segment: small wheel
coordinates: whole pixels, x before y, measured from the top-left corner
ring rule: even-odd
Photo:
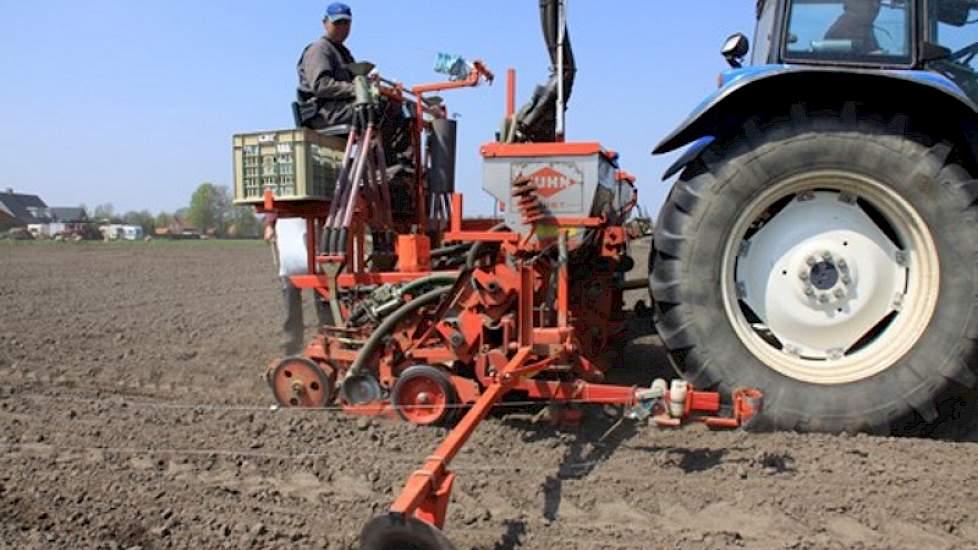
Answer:
[[[333,369],[328,366],[329,372],[310,359],[302,357],[290,357],[283,360],[273,369],[268,377],[268,382],[278,403],[284,407],[321,408],[332,402],[335,396],[334,390]]]
[[[418,365],[407,368],[397,380],[391,393],[391,402],[402,419],[420,425],[431,425],[443,423],[450,417],[458,400],[450,378],[442,371],[434,367],[425,365]]]
[[[402,519],[388,514],[373,517],[363,528],[360,535],[360,550],[454,550],[455,546],[448,540],[440,530],[430,524],[412,517]]]

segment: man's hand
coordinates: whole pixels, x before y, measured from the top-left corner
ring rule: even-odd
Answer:
[[[271,243],[275,238],[275,230],[273,225],[267,225],[264,230],[264,241]]]

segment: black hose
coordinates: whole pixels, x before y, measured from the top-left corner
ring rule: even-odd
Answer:
[[[490,251],[491,249],[483,251],[485,241],[478,241],[473,244],[466,255],[465,269],[468,271],[474,270],[476,261],[480,258],[482,254]],[[490,232],[495,232],[506,228],[505,224],[498,224],[489,229]]]
[[[419,296],[403,305],[388,316],[384,320],[372,333],[364,344],[353,363],[347,372],[346,378],[350,378],[358,374],[372,356],[377,347],[382,341],[396,326],[408,316],[420,308],[440,300],[452,287],[444,286],[428,292]]]
[[[559,6],[560,0],[540,0],[540,9],[541,23],[545,41],[551,61],[551,70],[558,78],[562,78],[565,97],[565,103],[569,100],[576,74],[576,65],[570,41],[570,35],[566,28],[566,20],[563,48],[563,75],[557,75],[558,50],[560,46],[558,42],[560,30]]]
[[[438,248],[431,250],[430,255],[432,258],[436,258],[458,254],[460,254],[467,251],[472,245],[471,243],[464,243]]]
[[[407,294],[414,295],[414,291],[419,288],[425,286],[435,284],[446,286],[451,286],[457,278],[455,275],[443,274],[433,274],[407,283],[399,289],[399,294]]]
[[[445,294],[454,289],[456,285],[440,287],[419,296],[406,303],[385,318],[381,324],[374,330],[361,349],[346,375],[347,379],[358,374],[386,335],[408,315],[420,308],[437,301]],[[484,241],[478,241],[472,245],[466,256],[466,271],[472,271],[482,252]],[[408,285],[415,285],[420,281],[428,281],[435,282],[444,276],[434,275]],[[491,233],[506,228],[505,224],[498,224],[490,229]]]

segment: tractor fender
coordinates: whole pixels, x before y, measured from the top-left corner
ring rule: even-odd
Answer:
[[[863,98],[878,97],[888,103],[898,102],[936,114],[957,128],[978,126],[978,107],[949,79],[939,74],[927,71],[887,71],[826,67],[768,65],[725,72],[723,86],[699,105],[687,119],[655,147],[653,154],[668,153],[688,144],[693,144],[664,174],[663,179],[670,178],[699,157],[719,133],[718,129],[743,120],[762,106],[825,99],[833,94],[844,100],[857,94]],[[972,143],[972,156],[976,153]]]
[[[711,135],[701,137],[692,143],[683,153],[666,171],[662,177],[663,180],[667,180],[680,172],[690,163],[697,159],[706,148],[715,141],[715,137]]]

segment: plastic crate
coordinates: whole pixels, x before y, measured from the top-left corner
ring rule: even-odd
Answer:
[[[331,200],[343,158],[346,142],[342,137],[321,135],[310,129],[293,129],[240,134],[233,136],[235,189],[234,202],[238,204],[254,204],[263,201],[265,189],[270,189],[277,200],[290,201],[313,200]]]

